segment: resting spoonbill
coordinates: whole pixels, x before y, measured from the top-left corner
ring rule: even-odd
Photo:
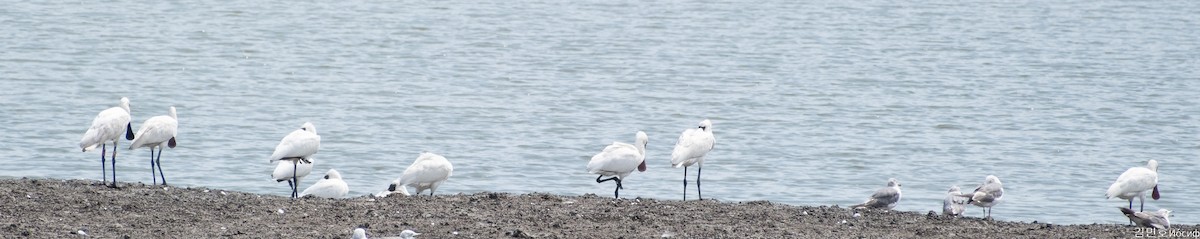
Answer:
[[[1156,200],[1160,198],[1159,192],[1157,186],[1158,178],[1157,169],[1159,165],[1156,160],[1149,160],[1146,167],[1133,167],[1128,169],[1118,177],[1116,181],[1109,187],[1106,193],[1106,200],[1115,197],[1129,200],[1129,209],[1132,209],[1132,204],[1134,197],[1138,198],[1141,204],[1140,211],[1144,211],[1144,200],[1146,191],[1152,191],[1152,199]]]
[[[901,186],[897,179],[891,177],[888,181],[887,186],[879,189],[868,198],[864,203],[851,206],[854,209],[882,209],[891,210],[896,206],[902,197]]]
[[[101,112],[94,118],[90,127],[83,136],[80,142],[80,146],[83,152],[87,152],[99,146],[102,150],[101,154],[102,162],[102,183],[107,178],[106,160],[106,146],[110,141],[113,146],[112,158],[113,176],[113,183],[108,187],[116,187],[116,172],[115,161],[119,139],[123,133],[128,141],[134,139],[131,122],[129,99],[125,97],[122,97],[118,106],[109,108]]]
[[[684,184],[684,200],[686,200],[687,175],[687,167],[694,164],[698,166],[696,181],[696,185],[699,199],[702,199],[700,177],[705,155],[714,148],[715,141],[711,120],[705,119],[699,123],[698,128],[693,128],[683,131],[676,144],[672,152],[672,159],[671,163],[674,168],[684,167],[685,171],[683,182]]]
[[[323,178],[299,194],[300,198],[308,195],[312,195],[317,197],[334,198],[340,198],[345,196],[349,191],[348,186],[341,176],[339,172],[333,169],[330,169]]]
[[[149,147],[151,155],[150,159],[153,184],[157,184],[155,173],[155,169],[157,166],[159,175],[162,179],[163,185],[167,185],[161,166],[161,155],[164,143],[169,148],[176,148],[176,139],[178,127],[176,108],[172,105],[168,111],[168,115],[162,115],[153,117],[148,119],[142,124],[129,148],[131,150],[143,147]],[[156,159],[154,149],[158,147],[158,155]]]
[[[986,212],[986,218],[991,218],[991,208],[995,205],[999,203],[1003,196],[1004,191],[1001,181],[995,175],[989,175],[985,178],[985,182],[979,186],[970,194],[962,194],[958,196],[969,198],[968,199],[967,203],[970,204],[985,208]]]
[[[413,186],[416,190],[416,194],[420,194],[426,189],[430,190],[431,197],[438,187],[448,179],[452,175],[453,167],[451,163],[443,156],[428,152],[423,152],[417,158],[403,173],[400,177],[392,182],[389,186],[388,191],[393,192],[397,191],[406,196],[411,196],[407,189],[407,186]]]
[[[301,180],[312,172],[315,161],[315,156],[311,156],[307,158],[309,162],[302,162],[282,160],[278,161],[277,165],[272,174],[272,178],[278,182],[287,181],[292,192],[291,197],[297,197],[298,195],[299,180]]]
[[[587,166],[588,172],[599,175],[596,179],[597,183],[613,180],[616,184],[616,189],[614,192],[614,197],[619,199],[619,190],[622,189],[622,180],[629,175],[636,169],[640,172],[646,171],[645,156],[645,148],[648,142],[648,136],[642,131],[636,132],[636,139],[635,144],[630,144],[618,142],[614,142],[592,157]],[[601,180],[603,176],[614,176],[607,179]]]
[[[318,151],[321,138],[316,132],[315,126],[311,122],[306,122],[298,129],[285,136],[276,147],[273,153],[269,159],[272,163],[279,160],[291,161],[294,165],[292,174],[294,177],[300,175],[297,173],[300,163],[312,163],[309,158]],[[292,197],[298,197],[296,189],[298,185],[292,186]],[[297,179],[293,178],[293,182],[298,183]]]

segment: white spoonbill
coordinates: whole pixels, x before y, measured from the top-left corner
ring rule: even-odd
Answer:
[[[1155,160],[1149,160],[1146,167],[1133,167],[1128,169],[1118,177],[1116,181],[1109,187],[1106,193],[1106,200],[1115,197],[1129,200],[1129,209],[1132,209],[1132,204],[1134,197],[1138,198],[1141,204],[1141,209],[1138,211],[1144,211],[1144,200],[1146,191],[1152,191],[1151,198],[1157,201],[1160,197],[1157,186],[1158,178],[1157,169],[1159,163]]]
[[[299,194],[299,197],[303,197],[307,195],[312,195],[317,197],[334,198],[340,198],[346,196],[349,190],[348,186],[341,176],[339,172],[333,169],[330,169],[323,178]]]
[[[285,136],[276,147],[273,153],[269,159],[273,163],[278,160],[285,160],[290,161],[294,164],[297,164],[293,169],[298,171],[298,163],[312,163],[309,158],[318,151],[320,143],[320,136],[316,132],[315,126],[311,122],[306,122],[298,129]],[[292,197],[298,197],[296,189],[298,185],[292,186]],[[293,182],[298,183],[298,180],[293,179]],[[299,175],[296,171],[292,175]]]
[[[1137,225],[1139,226],[1162,229],[1170,228],[1169,215],[1172,211],[1165,209],[1159,209],[1158,211],[1150,212],[1135,212],[1131,209],[1122,207],[1118,207],[1126,217],[1127,217]]]
[[[893,178],[888,179],[887,187],[880,188],[863,203],[861,204],[850,206],[854,209],[882,209],[891,210],[896,206],[902,197],[901,186],[897,179]]]
[[[143,147],[149,147],[151,155],[150,159],[153,184],[157,184],[155,176],[155,169],[157,166],[159,175],[162,179],[163,185],[167,185],[161,166],[161,155],[164,143],[169,148],[176,148],[176,140],[178,124],[176,110],[175,106],[171,106],[167,115],[156,116],[148,119],[142,124],[129,148],[131,150]],[[154,149],[158,147],[158,155],[156,159]]]
[[[950,188],[943,202],[943,215],[955,217],[961,216],[961,215],[965,210],[965,206],[968,200],[966,197],[957,196],[961,194],[961,189],[956,185]]]
[[[683,182],[684,184],[684,200],[686,200],[687,175],[687,168],[695,163],[698,167],[696,181],[696,185],[699,199],[702,199],[700,177],[703,162],[707,153],[713,149],[715,142],[711,120],[705,119],[699,123],[698,128],[693,128],[683,131],[676,144],[672,152],[672,159],[671,163],[674,168],[684,167],[685,171]]]
[[[431,197],[438,187],[448,179],[452,175],[453,169],[452,164],[443,156],[427,152],[423,152],[418,157],[403,173],[401,177],[393,181],[388,188],[389,193],[398,191],[406,196],[411,196],[407,189],[407,186],[413,186],[416,190],[416,194],[420,194],[426,189],[430,190]]]
[[[614,192],[614,197],[619,199],[619,190],[622,189],[622,180],[629,175],[636,169],[640,172],[646,171],[645,156],[645,148],[648,142],[648,136],[642,131],[636,132],[636,139],[635,144],[630,144],[618,142],[614,142],[592,157],[587,166],[588,172],[599,175],[596,179],[597,183],[613,180],[616,184],[616,189]],[[603,176],[614,176],[607,179],[601,180]]]
[[[93,120],[90,127],[83,136],[80,142],[80,146],[83,152],[87,152],[99,146],[102,150],[101,154],[102,162],[102,182],[106,179],[107,173],[106,164],[106,146],[110,141],[113,146],[112,158],[113,176],[113,183],[108,187],[116,187],[116,175],[115,158],[117,154],[117,146],[122,133],[127,140],[132,140],[134,137],[131,127],[131,121],[129,99],[125,97],[122,97],[118,106],[110,108],[100,112]]]
[[[284,160],[278,161],[277,165],[272,174],[272,178],[278,182],[287,181],[293,193],[291,197],[298,197],[297,191],[299,186],[299,181],[311,173],[315,162],[315,156],[310,156],[308,162],[288,161]]]
[[[976,188],[972,194],[962,194],[958,196],[969,198],[968,199],[967,203],[981,207],[986,209],[986,218],[991,218],[991,208],[995,205],[999,203],[1003,196],[1004,191],[1001,181],[995,175],[989,175],[985,178],[985,182]]]

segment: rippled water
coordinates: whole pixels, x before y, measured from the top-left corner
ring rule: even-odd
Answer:
[[[897,210],[922,212],[939,209],[942,195],[951,184],[970,190],[989,174],[999,175],[1007,189],[1004,201],[994,209],[996,219],[1064,223],[1126,223],[1116,208],[1126,202],[1104,199],[1104,191],[1123,170],[1159,159],[1163,200],[1148,202],[1147,208],[1172,208],[1175,223],[1198,224],[1200,206],[1189,200],[1200,186],[1197,161],[1200,106],[1200,21],[1200,5],[1194,2],[1080,1],[1069,2],[1011,1],[948,3],[876,1],[767,2],[755,1],[508,1],[465,3],[432,1],[256,2],[6,1],[0,14],[0,134],[3,138],[1,176],[100,179],[98,152],[80,153],[77,143],[93,117],[125,95],[132,100],[134,126],[177,105],[180,119],[179,147],[164,151],[164,169],[171,183],[287,196],[287,186],[268,178],[274,166],[266,160],[278,140],[307,120],[315,123],[324,140],[313,175],[303,181],[305,188],[330,167],[342,172],[355,196],[381,191],[423,150],[441,154],[453,161],[456,172],[438,193],[493,191],[611,195],[613,183],[596,184],[585,170],[587,159],[612,141],[630,142],[638,129],[649,133],[648,170],[624,181],[623,197],[682,198],[682,170],[669,168],[669,152],[680,132],[705,118],[713,119],[717,142],[703,173],[704,196],[727,201],[767,200],[798,205],[858,204],[890,177],[901,179],[905,194]],[[118,180],[149,182],[148,152],[120,150]],[[971,207],[968,216],[981,216],[979,208]]]

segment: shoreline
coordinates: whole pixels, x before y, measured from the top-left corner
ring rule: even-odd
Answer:
[[[416,238],[486,238],[503,237],[526,238],[601,238],[624,237],[718,238],[739,237],[762,238],[833,237],[943,238],[958,237],[980,238],[1053,237],[1123,238],[1155,235],[1200,236],[1198,225],[1173,225],[1170,230],[1148,230],[1127,225],[1107,224],[1062,225],[1033,222],[992,221],[975,218],[952,218],[915,212],[869,210],[856,212],[837,206],[795,206],[766,201],[722,202],[712,200],[684,201],[631,198],[616,199],[592,194],[568,196],[539,193],[519,194],[484,192],[469,194],[377,198],[365,196],[341,199],[303,198],[295,200],[286,197],[198,187],[151,186],[140,183],[122,183],[119,189],[109,188],[94,180],[21,178],[0,180],[0,235],[38,238],[124,237],[139,238],[188,237],[254,238],[263,237],[348,238],[354,228],[365,227],[371,237],[397,236],[405,229],[422,233]]]

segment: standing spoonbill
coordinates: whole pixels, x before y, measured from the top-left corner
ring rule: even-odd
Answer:
[[[312,195],[317,197],[334,198],[340,198],[345,196],[349,191],[348,186],[341,176],[339,172],[333,169],[330,169],[323,178],[299,194],[299,197],[303,197],[307,195]]]
[[[297,173],[300,163],[307,163],[311,164],[312,162],[309,158],[318,151],[321,138],[316,132],[315,126],[311,122],[306,122],[298,129],[285,136],[276,147],[269,160],[273,163],[280,160],[291,161],[293,165],[293,183],[299,183],[296,179],[299,174]],[[299,197],[297,190],[298,185],[292,185],[292,198]]]
[[[299,181],[311,173],[315,162],[315,156],[311,156],[307,158],[309,162],[300,162],[284,160],[278,161],[277,165],[272,174],[272,178],[278,182],[287,181],[293,193],[290,197],[297,197],[298,195],[294,193],[297,192],[299,185]]]
[[[614,142],[592,157],[587,166],[588,172],[599,175],[596,179],[597,183],[613,180],[616,184],[616,190],[614,190],[614,197],[619,199],[619,190],[622,189],[622,180],[629,175],[636,169],[640,172],[646,171],[645,156],[645,148],[648,142],[648,136],[642,131],[636,132],[636,139],[635,144],[630,144],[618,142]],[[603,176],[614,176],[607,179],[601,180]]]
[[[416,190],[416,194],[420,194],[426,189],[430,190],[431,197],[438,187],[448,179],[452,175],[453,169],[452,164],[443,156],[427,152],[423,152],[418,157],[403,173],[401,177],[395,180],[389,185],[388,192],[394,192],[398,191],[405,196],[411,196],[407,189],[407,186],[413,186]]]
[[[676,144],[672,152],[672,159],[671,163],[674,168],[684,167],[685,172],[683,181],[684,185],[684,200],[686,200],[687,176],[687,168],[695,163],[698,167],[696,181],[696,186],[699,198],[702,199],[700,177],[705,155],[714,148],[715,140],[712,130],[712,124],[710,120],[706,119],[699,123],[698,128],[693,128],[683,131]]]
[[[125,135],[126,140],[130,140],[135,139],[131,127],[131,121],[129,99],[125,97],[121,97],[119,105],[102,111],[94,118],[90,127],[83,136],[80,142],[80,146],[83,152],[87,152],[99,146],[102,150],[101,154],[102,162],[102,183],[107,178],[106,160],[106,146],[110,141],[113,145],[112,159],[113,175],[113,183],[108,187],[117,187],[116,180],[116,167],[115,167],[118,143],[121,135]]]
[[[1109,187],[1106,193],[1106,200],[1115,197],[1129,200],[1129,209],[1132,209],[1133,198],[1137,197],[1141,203],[1141,207],[1139,211],[1144,211],[1144,204],[1145,192],[1149,190],[1152,191],[1152,199],[1157,200],[1161,197],[1157,188],[1158,176],[1157,172],[1158,163],[1156,160],[1149,160],[1146,167],[1133,167],[1128,169],[1118,177],[1116,181]]]
[[[162,179],[163,185],[167,185],[161,166],[161,155],[164,143],[169,148],[176,148],[176,139],[178,127],[176,108],[173,106],[169,108],[169,114],[157,116],[147,119],[139,129],[134,139],[129,148],[131,150],[143,147],[149,147],[151,155],[150,159],[153,184],[157,184],[155,176],[155,169],[157,166],[159,175]],[[154,149],[158,147],[158,155],[156,159]]]
[[[871,195],[864,203],[851,206],[854,209],[882,209],[891,210],[896,206],[902,197],[901,185],[896,178],[890,178],[887,183],[887,187],[881,188]]]
[[[991,218],[991,208],[995,205],[999,203],[1003,196],[1004,191],[1001,181],[995,175],[989,175],[985,178],[985,182],[979,186],[970,194],[962,194],[958,196],[969,198],[968,199],[967,203],[981,207],[986,210],[986,218]]]

